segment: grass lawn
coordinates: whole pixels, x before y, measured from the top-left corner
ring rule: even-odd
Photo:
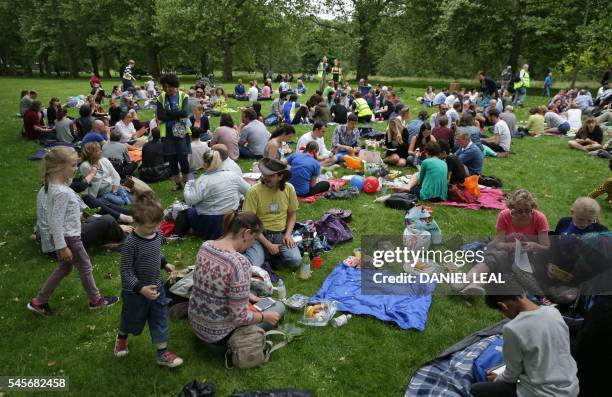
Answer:
[[[38,144],[20,139],[21,120],[15,117],[20,89],[36,89],[45,108],[52,95],[62,98],[88,92],[87,80],[14,79],[2,78],[0,82],[0,168],[2,172],[0,227],[0,320],[4,339],[0,369],[2,375],[69,376],[71,396],[166,396],[177,395],[183,385],[193,379],[212,381],[217,385],[219,396],[226,396],[236,389],[247,390],[260,388],[289,387],[312,389],[320,396],[401,396],[412,374],[423,363],[468,334],[501,319],[501,315],[487,309],[480,300],[470,307],[460,298],[435,295],[424,332],[406,331],[370,317],[356,316],[343,328],[306,329],[304,338],[273,354],[271,361],[263,367],[250,370],[226,370],[221,357],[210,354],[193,334],[185,321],[170,321],[170,348],[185,360],[185,365],[174,370],[157,367],[154,362],[155,352],[147,333],[130,339],[130,354],[124,359],[114,358],[112,349],[119,322],[120,304],[107,310],[90,312],[76,270],[60,285],[49,303],[58,312],[54,317],[44,318],[26,310],[25,306],[56,266],[55,261],[42,256],[35,242],[30,239],[35,221],[35,201],[40,163],[29,161],[27,157],[38,149]],[[484,173],[501,177],[506,192],[522,186],[534,192],[552,228],[560,217],[567,216],[574,199],[589,192],[609,176],[607,162],[568,149],[565,138],[515,139],[512,149],[515,154],[506,159],[486,159]],[[400,234],[403,229],[403,213],[372,202],[375,197],[363,194],[354,201],[335,201],[321,200],[314,204],[300,203],[297,220],[318,219],[326,209],[339,206],[352,209],[354,242],[342,245],[324,255],[324,266],[307,281],[301,281],[287,270],[279,272],[286,281],[288,293],[314,294],[335,264],[348,256],[366,234]],[[497,211],[477,211],[435,206],[434,215],[444,235],[488,236],[493,234]],[[104,294],[120,294],[119,253],[90,252],[98,286]],[[180,251],[184,263],[192,264],[201,241],[192,238],[163,248],[166,258],[172,262]],[[424,91],[420,88],[403,87],[402,100],[413,109],[414,116],[421,109],[414,99]],[[171,192],[171,182],[153,185],[166,207],[179,196]],[[519,120],[527,119],[527,107],[546,103],[544,98],[529,95],[525,108],[517,111]],[[604,206],[602,223],[612,224],[612,210]],[[300,315],[289,312],[284,322],[297,322]],[[262,114],[267,114],[271,102],[264,102]],[[297,126],[298,134],[308,131],[308,126]],[[244,170],[250,169],[250,162],[239,162]],[[374,123],[375,129],[384,130],[387,125]],[[231,108],[245,105],[231,100]],[[219,119],[214,117],[210,122],[215,129]],[[327,141],[331,141],[332,128],[328,128]],[[108,91],[116,82],[105,82]],[[147,119],[152,113],[144,112],[140,118]],[[314,91],[314,84],[308,83],[309,93]],[[233,85],[225,84],[228,90],[233,92]],[[240,113],[233,113],[236,122]]]

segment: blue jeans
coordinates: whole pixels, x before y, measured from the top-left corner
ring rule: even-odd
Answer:
[[[547,97],[550,97],[550,89],[551,87],[547,85],[544,86],[543,95],[549,96]]]
[[[262,157],[263,156],[259,156],[253,153],[248,147],[240,146],[239,149],[239,156],[240,158],[251,159],[258,159]]]
[[[124,334],[139,335],[147,322],[152,341],[155,344],[163,343],[168,341],[168,306],[170,299],[165,296],[165,292],[163,286],[157,289],[160,294],[158,298],[153,301],[140,294],[129,291],[122,291],[122,307],[119,331]]]
[[[296,269],[300,266],[302,258],[298,247],[290,248],[282,244],[284,232],[274,232],[266,231],[265,234],[266,238],[273,244],[281,244],[279,254],[273,257],[270,254],[259,241],[255,241],[252,247],[246,250],[244,254],[250,261],[253,266],[261,267],[265,260],[268,259],[282,266],[287,266],[292,269]]]
[[[526,98],[527,94],[527,88],[523,86],[523,87],[518,88],[515,92],[513,103],[516,105],[517,103],[522,106]],[[519,97],[520,95],[520,99],[519,101]]]
[[[131,205],[131,200],[130,195],[127,191],[123,186],[119,186],[119,187],[116,193],[108,192],[102,195],[101,198],[107,201],[112,204],[123,206],[124,205]]]
[[[347,151],[339,151],[334,155],[336,155],[338,162],[339,163],[343,163],[344,157],[349,154],[348,153]]]

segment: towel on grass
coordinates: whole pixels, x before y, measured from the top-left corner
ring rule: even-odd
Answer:
[[[441,202],[433,202],[430,204],[442,205],[466,208],[477,210],[484,208],[502,210],[506,208],[506,204],[503,200],[504,197],[502,189],[490,188],[483,189],[481,188],[479,197],[476,202],[472,203],[450,202],[451,201]]]
[[[416,329],[420,331],[424,330],[431,301],[431,296],[436,286],[435,284],[412,284],[377,286],[381,291],[387,294],[373,295],[366,295],[362,293],[362,268],[352,268],[340,262],[325,280],[321,288],[311,300],[313,302],[318,302],[322,300],[333,300],[339,302],[338,311],[370,315],[384,321],[391,321],[397,324],[402,329]],[[364,272],[379,271],[376,269],[363,269]],[[364,280],[369,278],[364,273]]]

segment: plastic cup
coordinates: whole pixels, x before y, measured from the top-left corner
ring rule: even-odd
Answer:
[[[319,269],[321,267],[322,263],[322,258],[318,256],[317,256],[313,258],[313,268],[315,269]]]

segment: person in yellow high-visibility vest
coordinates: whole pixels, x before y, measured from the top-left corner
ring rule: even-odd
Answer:
[[[332,78],[333,79],[335,88],[337,88],[338,84],[342,81],[343,81],[343,73],[341,65],[338,59],[334,59],[334,65],[331,70]]]
[[[183,183],[188,181],[189,175],[189,168],[188,155],[191,151],[190,140],[190,136],[191,132],[187,121],[189,107],[187,94],[179,91],[180,82],[176,75],[172,74],[166,74],[159,79],[163,89],[162,93],[157,97],[156,104],[156,116],[159,121],[159,129],[162,145],[163,153],[169,163],[172,178],[177,186],[172,190],[176,191],[183,188]]]
[[[322,91],[327,77],[328,61],[327,57],[323,55],[322,61],[318,64],[317,69],[317,75],[319,79],[319,90]]]
[[[366,100],[362,96],[361,92],[355,92],[355,99],[353,103],[353,108],[359,122],[370,122],[372,117],[373,113]]]
[[[518,101],[518,107],[522,107],[526,98],[527,94],[527,89],[530,85],[530,77],[528,72],[529,64],[524,64],[519,74],[519,81],[515,82],[514,85],[515,92],[513,101],[516,106]]]

